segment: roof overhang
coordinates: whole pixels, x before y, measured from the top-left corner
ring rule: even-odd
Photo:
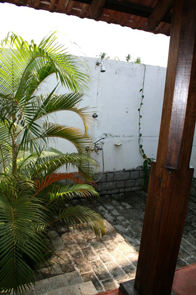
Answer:
[[[143,30],[148,32],[165,34],[166,35],[170,35],[170,30],[172,14],[172,8],[174,0],[126,0],[52,0],[9,0],[5,1],[0,1],[14,4],[20,6],[25,6],[37,9],[46,10],[51,12],[64,13],[64,14],[77,16],[81,18],[85,18],[94,19],[98,21],[102,21],[136,29]]]

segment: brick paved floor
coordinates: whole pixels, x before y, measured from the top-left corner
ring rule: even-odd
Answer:
[[[58,225],[56,230],[50,232],[50,236],[56,255],[51,258],[52,268],[46,265],[39,270],[39,275],[40,279],[47,278],[65,273],[77,271],[83,282],[92,281],[98,293],[118,288],[119,283],[135,277],[135,273],[137,264],[139,247],[142,228],[145,207],[146,193],[142,191],[139,192],[131,192],[119,195],[107,196],[102,197],[98,200],[91,201],[88,206],[99,212],[105,220],[107,230],[107,234],[102,240],[97,240],[94,234],[91,230],[87,229],[83,231],[75,230],[67,232],[63,226]],[[196,262],[196,202],[190,199],[188,211],[182,240],[178,259],[177,268]],[[85,201],[81,202],[86,205]]]

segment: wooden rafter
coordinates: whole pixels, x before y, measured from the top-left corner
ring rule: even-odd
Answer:
[[[59,0],[58,7],[58,11],[64,11],[67,7],[69,3],[69,0]]]
[[[50,0],[50,4],[48,8],[50,12],[51,11],[54,11],[56,3],[56,0]]]
[[[102,14],[103,8],[105,4],[106,0],[93,0],[89,8],[90,13],[92,18],[96,19],[97,18]]]
[[[40,0],[35,0],[34,3],[34,8],[37,8],[35,9],[39,8],[40,4]]]
[[[155,29],[158,25],[163,19],[171,9],[173,5],[174,0],[162,0],[158,2],[158,3],[155,7],[152,14],[149,17],[146,23],[146,27],[148,30],[152,30]]]
[[[64,3],[64,8],[66,9],[70,1],[69,0],[65,0]]]

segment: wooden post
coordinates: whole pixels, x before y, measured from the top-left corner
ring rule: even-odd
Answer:
[[[182,234],[185,219],[193,174],[193,170],[189,168],[189,164],[192,147],[196,117],[196,50],[195,46],[196,34],[196,0],[175,0],[173,11],[173,21],[171,31],[171,35],[167,74],[166,79],[165,92],[162,117],[157,158],[157,162],[152,165],[148,191],[147,201],[137,270],[134,288],[139,295],[170,295]],[[129,287],[121,286],[118,294],[129,295],[134,294],[128,291]]]

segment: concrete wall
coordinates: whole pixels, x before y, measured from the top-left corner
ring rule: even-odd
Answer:
[[[94,127],[91,133],[95,140],[107,134],[104,144],[105,171],[111,171],[134,168],[142,164],[142,158],[139,152],[138,143],[139,123],[138,110],[140,103],[141,94],[140,89],[143,88],[143,79],[144,81],[144,104],[142,110],[141,129],[143,136],[143,141],[144,147],[149,156],[155,158],[156,154],[158,134],[159,130],[159,120],[163,96],[165,73],[165,69],[154,67],[134,64],[122,62],[106,61],[104,63],[106,69],[106,73],[100,73],[99,67],[94,68],[95,60],[91,60],[92,78],[96,81],[93,85],[97,91],[96,97],[92,96],[98,116],[94,121]],[[156,107],[157,113],[154,112]],[[146,83],[150,83],[149,87]]]
[[[166,69],[159,67],[141,65],[117,61],[104,60],[104,64],[106,71],[103,73],[100,72],[100,67],[96,65],[97,58],[85,58],[89,68],[91,81],[90,82],[89,89],[85,95],[81,106],[89,106],[91,114],[96,113],[99,117],[91,119],[91,125],[88,132],[92,137],[94,142],[103,137],[104,139],[99,141],[99,145],[104,149],[98,153],[92,152],[91,156],[98,160],[100,164],[99,171],[110,172],[115,171],[130,170],[142,165],[143,160],[139,152],[138,141],[139,124],[138,113],[138,109],[140,104],[141,94],[140,89],[144,88],[144,99],[141,114],[141,124],[142,142],[146,155],[151,158],[156,158],[157,147],[161,116],[165,82]],[[82,128],[81,119],[67,111],[58,114],[53,119],[61,123]],[[70,152],[75,150],[72,145],[59,140],[58,142],[51,144],[64,152]],[[55,78],[50,78],[49,84],[44,84],[45,92],[55,86]],[[193,145],[193,155],[191,161],[191,166],[196,166],[196,144]],[[60,88],[57,92],[62,93],[67,90]],[[91,148],[95,147],[92,144]]]

